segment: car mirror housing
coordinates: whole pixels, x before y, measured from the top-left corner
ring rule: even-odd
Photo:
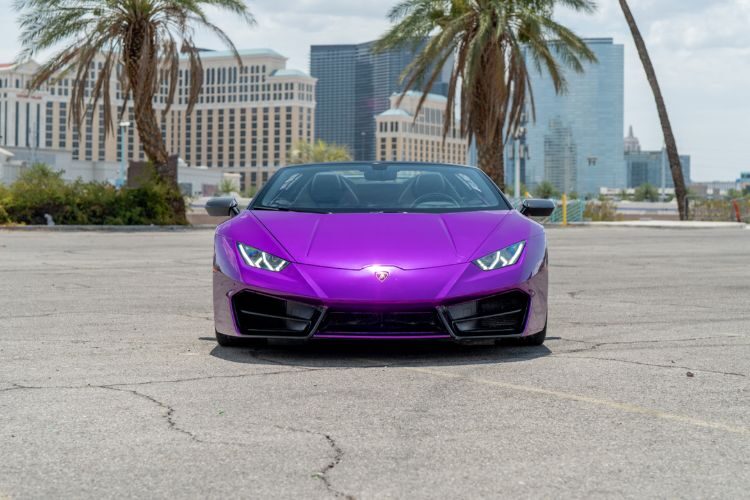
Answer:
[[[555,203],[551,200],[545,199],[527,199],[522,202],[520,213],[528,217],[549,217],[554,211],[556,207]]]
[[[237,200],[233,197],[221,197],[217,198],[213,198],[207,201],[205,207],[208,215],[216,217],[233,217],[239,214],[240,212],[239,206]]]

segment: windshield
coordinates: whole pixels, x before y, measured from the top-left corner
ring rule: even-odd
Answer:
[[[495,186],[479,169],[458,166],[417,164],[361,164],[314,165],[285,167],[278,171],[248,208],[255,210],[281,210],[330,213],[363,212],[430,212],[437,213],[480,210],[508,210],[512,209]]]

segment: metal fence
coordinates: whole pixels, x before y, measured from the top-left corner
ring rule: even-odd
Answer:
[[[688,198],[687,203],[687,212],[689,220],[704,221],[721,221],[744,222],[750,222],[750,200],[746,198],[745,199],[725,200],[711,200],[696,198]]]

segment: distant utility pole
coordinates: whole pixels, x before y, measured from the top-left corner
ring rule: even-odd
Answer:
[[[661,153],[661,192],[659,197],[660,201],[666,201],[666,191],[665,193],[666,185],[666,162],[665,160],[666,146],[663,146]]]
[[[525,143],[526,133],[527,132],[526,127],[527,121],[525,112],[523,113],[519,125],[514,135],[514,140],[517,145],[517,153],[515,159],[514,184],[514,198],[521,198],[522,196],[520,192],[521,187],[521,164],[522,158],[527,160],[527,152]]]
[[[131,124],[129,121],[124,121],[119,123],[120,133],[120,165],[118,177],[116,181],[116,187],[121,188],[125,183],[125,168],[126,164],[125,153],[125,147],[124,147],[126,131]]]

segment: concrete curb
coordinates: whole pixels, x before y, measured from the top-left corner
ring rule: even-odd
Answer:
[[[666,229],[679,229],[683,230],[696,229],[745,229],[750,228],[747,224],[735,222],[718,222],[696,221],[618,221],[614,222],[587,222],[576,224],[577,225],[597,227],[643,228]]]
[[[54,226],[38,225],[14,226],[0,226],[0,231],[4,231],[33,232],[37,231],[60,232],[180,232],[200,230],[215,230],[216,225],[202,225],[182,226],[127,226],[105,225],[58,225]]]

